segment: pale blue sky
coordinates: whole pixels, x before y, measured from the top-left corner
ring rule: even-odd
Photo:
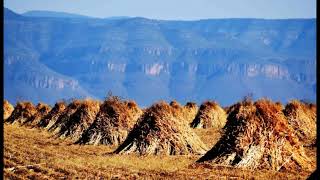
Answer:
[[[4,0],[4,6],[18,13],[22,13],[31,10],[45,10],[66,12],[79,14],[96,17],[124,16],[145,17],[155,19],[164,19],[189,20],[215,18],[258,18],[275,19],[298,18],[316,18],[316,0]]]

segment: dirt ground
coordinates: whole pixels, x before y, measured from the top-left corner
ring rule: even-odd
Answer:
[[[8,125],[4,124],[4,175],[5,179],[270,179],[274,180],[279,179],[305,179],[313,172],[279,172],[267,170],[253,170],[213,165],[200,166],[192,164],[201,156],[148,156],[126,155],[118,155],[110,154],[116,147],[85,145],[73,145],[70,141],[52,138],[52,134],[44,130],[27,128],[17,125]],[[217,142],[221,132],[215,130],[205,129],[206,130],[197,129],[195,131],[210,148]],[[316,163],[316,149],[307,149],[308,156]]]

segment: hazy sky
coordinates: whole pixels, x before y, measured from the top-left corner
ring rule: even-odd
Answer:
[[[125,16],[136,16],[157,19],[167,19],[188,20],[214,18],[266,18],[270,19],[279,18],[316,18],[316,0],[4,0],[4,6],[18,13],[22,13],[31,10],[42,10],[59,11],[79,14],[96,17]]]

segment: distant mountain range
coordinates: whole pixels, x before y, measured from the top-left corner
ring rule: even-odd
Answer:
[[[48,17],[65,18],[89,18],[91,17],[75,14],[62,12],[46,11],[30,11],[26,12],[22,14],[23,16],[32,17]]]
[[[94,18],[92,17],[81,15],[75,14],[63,12],[47,11],[28,11],[24,13],[21,15],[28,17],[44,17],[61,18],[74,18],[72,19],[79,18]],[[123,16],[116,16],[112,17],[103,18],[106,19],[112,20],[119,19],[124,19],[129,18],[131,17]]]
[[[213,19],[194,21],[174,21],[154,20],[143,18],[122,18],[100,19],[66,13],[40,11],[17,14],[8,9],[4,8],[4,97],[14,104],[18,100],[44,101],[51,104],[61,98],[84,97],[104,98],[109,91],[116,95],[135,100],[142,106],[146,106],[160,99],[167,100],[175,99],[183,103],[190,101],[201,102],[207,99],[213,99],[224,105],[230,105],[251,92],[255,98],[266,97],[284,102],[294,98],[315,101],[316,95],[316,19],[267,20],[263,19]]]

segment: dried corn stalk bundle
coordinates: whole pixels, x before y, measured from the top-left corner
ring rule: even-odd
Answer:
[[[100,110],[95,119],[95,120],[87,130],[82,134],[80,138],[76,143],[83,144],[91,144],[98,145],[96,144],[113,145],[118,145],[124,141],[128,133],[132,128],[139,117],[142,113],[142,111],[135,102],[131,101],[123,101],[116,97],[110,97],[100,106]]]
[[[285,106],[285,108],[283,111],[287,119],[289,124],[292,126],[295,131],[295,133],[303,144],[307,146],[314,145],[316,141],[316,129],[317,131],[316,122],[316,105],[312,104],[305,103],[295,100],[293,100]]]
[[[63,102],[57,102],[54,107],[50,110],[50,112],[46,115],[38,122],[37,126],[43,128],[49,129],[58,119],[62,114],[64,111],[66,107],[66,104]]]
[[[6,121],[10,116],[14,110],[14,107],[6,100],[4,100],[3,108],[4,114],[3,118],[4,116],[4,121]]]
[[[14,109],[14,110],[11,115],[5,122],[11,123],[14,124],[24,124],[27,120],[31,118],[36,114],[37,110],[35,106],[30,102],[18,102]]]
[[[308,170],[312,169],[309,158],[305,154],[304,148],[299,140],[296,136],[293,129],[288,123],[284,115],[280,106],[270,101],[270,100],[263,99],[254,103],[251,101],[245,101],[233,105],[227,119],[227,122],[224,128],[225,133],[224,134],[216,145],[202,157],[197,162],[213,163],[223,165],[229,165],[237,167],[244,167],[254,169],[259,169],[263,168],[275,170],[277,171],[283,169],[303,169]]]
[[[37,125],[41,120],[44,117],[50,112],[51,108],[49,105],[43,103],[39,103],[36,107],[37,112],[22,125],[25,125],[33,127],[37,127]]]
[[[184,117],[182,108],[175,108],[164,102],[160,102],[155,104],[148,108],[145,112],[140,118],[128,136],[124,143],[119,146],[115,153],[126,154],[132,153],[142,155],[160,154],[169,155],[205,154],[207,147],[200,139],[192,130],[187,123],[184,123]]]
[[[196,128],[223,128],[226,122],[227,115],[223,109],[215,102],[211,101],[206,101],[201,105],[197,115],[191,124],[191,127]]]
[[[93,100],[89,99],[87,99],[82,102],[80,106],[69,118],[62,122],[61,121],[60,129],[57,135],[64,138],[69,138],[73,140],[78,140],[83,133],[87,130],[94,121],[98,112],[99,112],[100,106],[100,102],[98,101]]]

